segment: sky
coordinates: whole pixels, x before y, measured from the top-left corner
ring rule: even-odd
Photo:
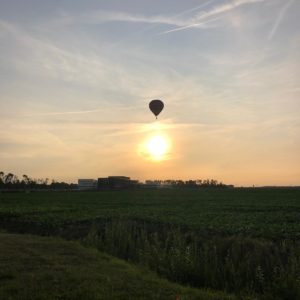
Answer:
[[[113,175],[124,175],[136,179],[198,179],[213,178],[223,182],[239,186],[260,185],[300,185],[300,0],[294,0],[117,0],[42,0],[0,0],[0,171],[21,175],[26,174],[34,178],[46,178],[74,182],[79,178],[95,178]],[[168,141],[168,151],[162,160],[152,160],[142,148],[156,134]],[[147,106],[152,99],[164,100],[165,107],[157,121]]]

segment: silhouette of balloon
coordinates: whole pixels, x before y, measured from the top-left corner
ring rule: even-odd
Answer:
[[[164,106],[163,102],[161,100],[155,99],[157,100],[153,100],[149,103],[149,107],[152,112],[156,117],[157,120],[157,117],[163,109],[164,107]]]

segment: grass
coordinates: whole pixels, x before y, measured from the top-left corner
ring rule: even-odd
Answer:
[[[18,299],[27,300],[82,299],[87,300],[102,299],[116,300],[125,299],[131,300],[156,299],[171,300],[180,299],[184,300],[193,299],[221,300],[230,299],[242,299],[242,297],[229,296],[224,293],[188,288],[169,282],[146,270],[137,267],[91,248],[86,248],[76,242],[65,241],[59,238],[12,234],[1,232],[0,237],[1,248],[0,253],[0,299],[13,300]]]

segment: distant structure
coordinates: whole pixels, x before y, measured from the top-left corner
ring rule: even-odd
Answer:
[[[105,178],[98,178],[98,182],[97,187],[99,190],[108,189],[124,189],[128,188],[135,187],[138,185],[138,181],[136,180],[131,180],[130,177],[122,176],[109,176]]]
[[[146,180],[145,183],[142,183],[137,180],[133,180],[126,176],[110,176],[106,177],[101,177],[96,180],[92,179],[78,179],[78,190],[117,190],[137,188],[144,189],[161,189],[184,188],[222,188],[234,188],[234,185],[226,185],[216,180],[208,180],[210,179],[202,180],[189,180],[185,181],[181,180]]]
[[[169,183],[163,182],[156,180],[146,180],[144,185],[139,186],[144,189],[165,189],[172,188],[174,187],[170,184]]]
[[[130,177],[124,176],[107,176],[109,177],[101,178],[96,179],[98,180],[90,179],[78,179],[78,189],[81,190],[103,190],[122,189],[126,189],[130,188],[137,187],[139,184],[138,180],[131,180]]]
[[[81,190],[95,190],[97,187],[97,181],[93,179],[78,179],[78,189]]]

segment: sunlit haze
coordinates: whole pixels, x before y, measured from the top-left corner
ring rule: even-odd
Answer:
[[[167,144],[166,140],[160,136],[154,136],[148,141],[147,145],[147,149],[154,160],[159,160],[163,159],[163,158],[166,153],[168,147]]]
[[[102,1],[0,0],[0,171],[14,173],[20,176],[27,174],[35,178],[53,178],[75,183],[78,178],[95,178],[116,175],[129,176],[133,179],[200,179],[213,178],[228,184],[243,185],[300,185],[300,0],[180,0],[150,1],[121,0]],[[160,99],[166,104],[157,121],[148,106],[151,99]]]
[[[170,143],[167,138],[161,135],[154,135],[149,138],[144,142],[140,145],[139,152],[140,156],[154,161],[160,161],[168,159],[170,159]]]

